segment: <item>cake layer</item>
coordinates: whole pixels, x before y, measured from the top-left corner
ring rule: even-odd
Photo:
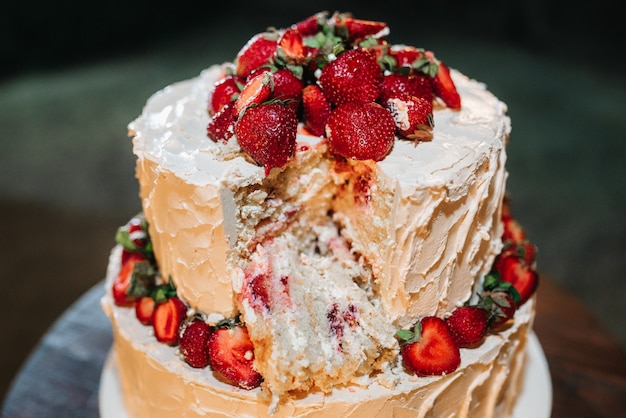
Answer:
[[[461,365],[455,372],[439,377],[418,377],[393,369],[374,378],[366,377],[350,385],[336,387],[328,394],[317,392],[294,394],[281,400],[274,415],[268,414],[269,398],[261,389],[244,390],[217,380],[209,369],[193,369],[180,358],[177,348],[157,342],[150,328],[140,324],[135,317],[134,310],[116,306],[110,295],[111,284],[119,268],[120,248],[113,250],[109,265],[106,285],[107,293],[102,300],[103,309],[111,319],[114,332],[114,351],[119,370],[124,404],[129,416],[172,417],[269,417],[277,418],[296,417],[355,417],[362,418],[387,416],[402,417],[506,417],[510,415],[521,386],[527,336],[532,323],[535,303],[533,298],[516,312],[514,322],[508,329],[489,335],[478,348],[461,349]]]
[[[511,127],[505,105],[486,90],[485,86],[453,70],[452,76],[464,103],[460,112],[444,108],[435,110],[433,139],[429,142],[396,141],[390,155],[376,164],[365,161],[348,163],[329,157],[324,140],[299,132],[296,157],[282,169],[274,169],[266,178],[263,168],[252,163],[239,152],[234,141],[226,145],[206,140],[206,127],[209,117],[206,111],[207,95],[222,69],[214,65],[196,78],[173,85],[154,95],[148,102],[141,116],[131,124],[142,203],[160,270],[165,277],[170,276],[176,285],[179,296],[191,306],[209,315],[233,316],[240,310],[232,280],[260,237],[288,232],[298,234],[298,225],[325,222],[324,217],[331,217],[349,243],[351,251],[360,255],[373,272],[371,287],[390,322],[397,327],[410,326],[421,315],[441,315],[470,298],[478,284],[477,279],[487,273],[501,248],[502,225],[499,221],[505,186],[505,144]]]

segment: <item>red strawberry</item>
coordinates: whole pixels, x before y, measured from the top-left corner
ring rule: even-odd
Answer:
[[[179,347],[182,357],[191,367],[198,368],[205,368],[209,363],[209,350],[208,343],[211,332],[211,327],[205,322],[199,319],[193,319],[182,327],[179,342]]]
[[[385,104],[389,98],[407,95],[419,97],[422,97],[432,102],[433,95],[431,81],[430,77],[424,74],[409,75],[403,74],[393,74],[393,73],[383,77],[381,88],[380,102]]]
[[[350,102],[366,103],[375,101],[379,96],[383,75],[375,57],[365,49],[352,49],[339,54],[336,59],[325,66],[320,75],[319,83],[325,95],[331,103],[337,106]]]
[[[461,108],[461,98],[451,77],[449,68],[443,63],[439,61],[438,66],[438,70],[433,80],[433,88],[436,96],[440,97],[446,105],[448,107],[452,109],[457,110]]]
[[[246,83],[239,96],[234,103],[234,109],[235,117],[239,117],[243,110],[252,105],[257,105],[267,100],[272,94],[274,87],[274,79],[272,73],[268,71],[261,71],[254,74]]]
[[[331,112],[331,105],[324,95],[322,91],[317,85],[312,84],[305,87],[302,92],[303,115],[305,126],[312,134],[323,137],[326,123]]]
[[[533,294],[536,290],[538,286],[539,277],[537,272],[525,263],[516,254],[505,254],[496,261],[495,266],[501,280],[511,284],[519,292],[520,299],[517,304],[519,306],[523,305]]]
[[[297,109],[301,99],[303,84],[302,80],[297,77],[293,72],[285,68],[282,68],[273,73],[274,86],[273,97],[282,101],[289,100],[289,105]]]
[[[405,367],[420,376],[442,375],[453,372],[460,364],[460,352],[445,321],[435,316],[428,316],[423,318],[417,323],[412,331],[398,331],[397,336],[403,341],[401,346],[402,360]]]
[[[119,306],[132,306],[137,298],[129,292],[131,285],[131,279],[135,269],[135,264],[146,261],[144,254],[133,252],[126,252],[123,257],[124,261],[114,281],[112,288],[112,295],[115,303]]]
[[[297,29],[290,28],[283,33],[278,42],[280,49],[280,55],[287,63],[300,65],[306,63],[308,54],[307,49],[303,42],[303,37]]]
[[[522,227],[516,220],[511,217],[507,217],[503,219],[504,229],[502,240],[506,242],[507,241],[514,241],[512,242],[525,241],[526,237],[525,233]]]
[[[148,235],[146,230],[147,226],[144,219],[138,216],[135,216],[129,220],[126,226],[129,236],[136,248],[141,249],[145,249],[148,241]]]
[[[377,161],[382,160],[391,149],[395,136],[395,123],[390,111],[373,102],[369,103],[363,103],[349,102],[335,109],[329,116],[325,130],[329,141],[331,151],[346,158],[361,160],[371,159]]]
[[[396,67],[411,67],[414,62],[419,58],[423,57],[423,51],[414,47],[410,46],[395,46],[390,48],[388,54],[394,58],[396,62]]]
[[[186,308],[182,301],[177,297],[171,297],[165,301],[156,305],[153,315],[153,327],[155,336],[158,341],[164,343],[171,345],[176,345],[178,342],[178,338],[179,328],[186,316]]]
[[[240,147],[253,159],[259,164],[265,167],[266,176],[273,167],[282,167],[294,155],[298,120],[295,111],[289,106],[280,102],[272,102],[248,108],[240,118],[235,127],[235,131]]]
[[[253,368],[254,356],[254,347],[249,337],[247,329],[244,326],[236,324],[228,324],[215,329],[209,338],[208,345],[210,358],[210,362],[212,369],[234,384],[245,389],[251,389],[259,386],[262,380],[261,375]]]
[[[482,342],[486,334],[488,328],[489,312],[482,308],[474,306],[463,306],[454,310],[446,321],[454,340],[458,347],[463,348],[476,346]]]
[[[432,139],[432,130],[434,126],[432,102],[420,97],[410,96],[406,94],[399,97],[393,97],[387,100],[386,107],[392,115],[395,122],[397,131],[400,135],[409,139],[421,141],[428,141]]]
[[[223,106],[220,111],[213,115],[207,126],[207,136],[215,142],[227,142],[234,134],[234,129],[236,121],[236,115],[234,105],[233,103],[228,103]]]
[[[154,299],[148,296],[140,297],[135,306],[135,311],[137,319],[144,325],[152,325],[152,318],[154,310],[156,304]]]
[[[235,62],[236,75],[240,77],[245,78],[254,70],[270,62],[276,51],[278,45],[277,40],[278,35],[274,33],[265,32],[254,35],[238,53]]]
[[[297,30],[304,37],[311,36],[317,33],[320,29],[321,25],[325,22],[327,15],[325,12],[320,12],[305,19],[293,25],[292,24],[292,28]]]
[[[492,292],[483,300],[483,304],[487,307],[488,306],[491,313],[489,323],[490,328],[497,329],[503,326],[512,318],[513,318],[517,308],[517,305],[511,296],[504,292]]]
[[[375,35],[388,28],[387,27],[386,23],[377,21],[372,21],[353,18],[350,14],[337,14],[335,17],[335,25],[339,33],[345,37],[349,42],[354,43],[370,35]]]
[[[234,76],[227,76],[217,81],[212,90],[210,95],[209,114],[212,116],[220,111],[223,107],[223,106],[232,102],[237,98],[241,90],[242,80]]]
[[[536,246],[529,241],[526,240],[520,241],[505,240],[504,248],[502,252],[501,258],[505,255],[513,255],[518,257],[528,266],[532,267],[535,261],[537,250]]]

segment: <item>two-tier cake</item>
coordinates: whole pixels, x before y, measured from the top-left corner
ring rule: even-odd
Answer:
[[[505,198],[506,146],[511,128],[505,105],[483,85],[448,67],[428,50],[385,42],[388,29],[384,23],[357,19],[348,14],[317,14],[290,27],[254,35],[231,63],[209,67],[196,78],[171,85],[151,97],[140,116],[130,124],[143,212],[119,230],[109,264],[103,306],[113,323],[115,355],[125,407],[130,417],[337,417],[508,416],[515,404],[522,376],[526,344],[534,316],[534,295],[538,279],[534,266],[535,250],[511,215]]]

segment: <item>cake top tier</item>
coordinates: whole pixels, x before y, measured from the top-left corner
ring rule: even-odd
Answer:
[[[186,82],[165,89],[150,100],[142,116],[129,126],[136,138],[136,151],[198,184],[221,179],[234,160],[242,160],[237,169],[246,177],[271,176],[273,167],[282,167],[295,156],[297,142],[314,143],[326,141],[335,156],[361,160],[375,160],[384,165],[384,170],[402,183],[415,184],[417,174],[419,183],[427,187],[440,185],[448,180],[447,175],[435,176],[463,159],[470,160],[493,140],[507,136],[510,128],[505,106],[481,85],[450,69],[430,51],[406,45],[389,45],[385,39],[390,30],[385,23],[355,19],[351,15],[318,13],[285,29],[273,29],[254,35],[230,63],[210,68],[192,83]],[[422,167],[419,174],[405,169],[409,165]]]

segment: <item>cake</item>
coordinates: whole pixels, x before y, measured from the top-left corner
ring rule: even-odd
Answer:
[[[535,266],[536,250],[512,215],[506,193],[506,147],[511,129],[506,105],[487,90],[486,86],[447,66],[430,51],[406,45],[388,45],[386,23],[355,18],[348,13],[319,13],[284,29],[272,29],[253,36],[230,63],[209,66],[195,78],[170,85],[150,98],[139,117],[129,124],[143,211],[119,229],[109,262],[102,306],[113,324],[115,358],[124,405],[130,417],[401,417],[502,417],[510,415],[521,387],[527,339],[534,319],[538,277]]]

